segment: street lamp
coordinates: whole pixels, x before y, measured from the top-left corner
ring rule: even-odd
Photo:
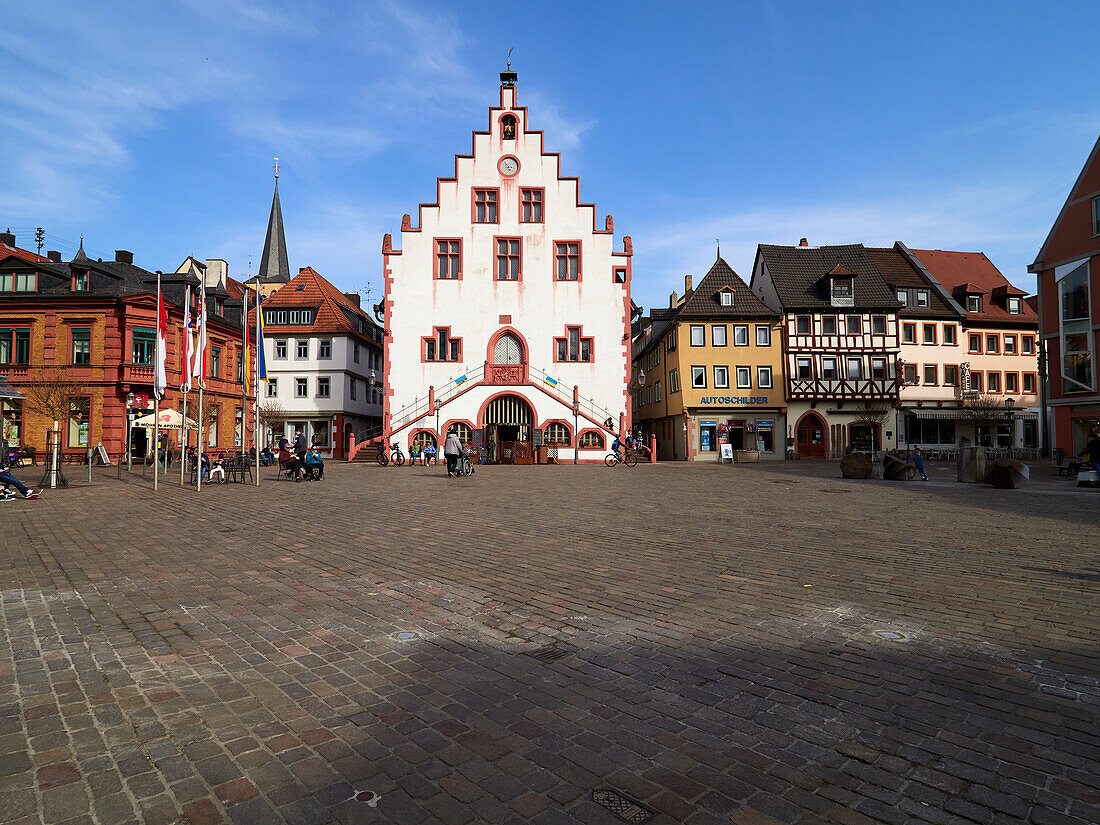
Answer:
[[[132,468],[131,461],[132,457],[131,436],[131,430],[132,416],[131,409],[136,396],[133,392],[129,392],[126,397],[126,437],[125,446],[127,457],[127,469],[129,473]]]

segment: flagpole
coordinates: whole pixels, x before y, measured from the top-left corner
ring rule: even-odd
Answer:
[[[201,492],[201,483],[204,437],[204,428],[203,413],[204,409],[205,339],[206,306],[205,301],[205,273],[200,279],[200,297],[198,322],[199,326],[199,340],[196,346],[195,359],[201,359],[199,374],[199,401],[196,439],[197,447],[196,491]]]
[[[189,444],[189,435],[187,425],[187,404],[190,387],[191,357],[190,315],[191,311],[190,284],[185,288],[185,299],[183,321],[183,337],[181,349],[181,391],[183,395],[182,420],[181,424],[182,430],[181,436],[180,487],[184,486],[185,482],[186,449]]]
[[[247,399],[248,367],[248,322],[247,318],[248,306],[248,292],[246,288],[243,295],[242,330],[243,345],[242,356],[242,383],[241,436],[241,452],[247,454],[248,450],[247,443]]]
[[[259,487],[260,475],[259,421],[259,361],[263,344],[261,332],[261,301],[258,281],[256,287],[256,330],[255,335],[256,357],[253,370],[254,424],[254,431],[253,442],[256,447],[255,466],[255,486]]]
[[[162,322],[161,272],[157,270],[157,329],[155,349],[155,363],[154,394],[155,398],[154,409],[154,480],[153,488],[155,493],[158,489],[159,451],[159,415],[161,395],[163,394],[163,388],[160,384],[160,375],[165,369],[163,361],[164,354],[161,350]]]
[[[189,438],[187,424],[187,406],[188,390],[181,390],[183,397],[181,429],[180,445],[181,443],[180,470],[180,487],[184,486],[185,480],[184,480],[186,457],[186,449],[189,444]]]

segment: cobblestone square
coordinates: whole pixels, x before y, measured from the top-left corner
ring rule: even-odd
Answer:
[[[626,809],[656,825],[951,822],[1064,824],[1100,821],[1100,627],[1097,493],[1047,481],[1014,492],[952,483],[941,465],[927,484],[843,480],[833,464],[805,462],[752,466],[486,467],[469,480],[449,481],[440,469],[331,464],[322,483],[263,482],[195,490],[98,475],[93,484],[0,505],[0,822],[22,825],[420,823],[615,824],[624,820],[594,801],[593,792],[610,789],[638,804]]]

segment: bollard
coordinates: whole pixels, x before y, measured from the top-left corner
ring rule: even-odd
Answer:
[[[92,470],[93,452],[93,448],[89,445],[87,448],[88,478],[88,483],[91,484],[92,480]]]

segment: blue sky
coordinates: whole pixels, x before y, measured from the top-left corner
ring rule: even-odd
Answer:
[[[124,247],[147,269],[172,269],[187,255],[226,258],[235,275],[259,259],[270,202],[273,155],[281,157],[280,187],[291,268],[309,265],[346,290],[381,287],[380,237],[399,231],[401,215],[434,198],[434,178],[452,172],[454,153],[469,151],[471,130],[484,128],[509,46],[532,127],[545,129],[548,150],[562,152],[564,173],[581,177],[581,194],[635,241],[635,302],[663,306],[688,272],[698,280],[713,260],[716,237],[725,257],[747,281],[756,243],[850,243],[981,250],[1023,289],[1035,289],[1027,270],[1100,130],[1100,96],[1093,39],[1098,13],[1088,3],[577,3],[261,2],[238,0],[83,3],[7,3],[0,38],[0,219],[31,249],[34,226],[46,228],[49,247],[70,256],[81,233],[90,255],[107,257]]]

